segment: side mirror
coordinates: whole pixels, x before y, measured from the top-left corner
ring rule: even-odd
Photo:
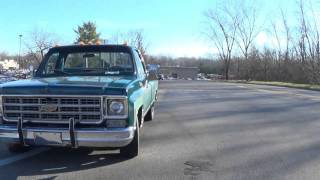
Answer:
[[[158,80],[158,77],[156,71],[149,71],[148,74],[148,80],[151,81]]]

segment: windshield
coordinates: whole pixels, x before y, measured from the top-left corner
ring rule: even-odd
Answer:
[[[55,76],[78,75],[116,75],[131,74],[134,72],[134,68],[132,59],[131,55],[127,52],[113,52],[91,51],[80,51],[78,52],[57,52],[49,53],[43,66],[39,71],[40,76]]]

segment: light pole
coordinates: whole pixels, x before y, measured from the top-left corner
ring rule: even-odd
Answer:
[[[19,52],[18,59],[19,69],[21,69],[21,46],[22,34],[20,34],[19,37]]]

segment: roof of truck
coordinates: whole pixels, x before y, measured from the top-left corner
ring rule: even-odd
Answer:
[[[68,50],[66,51],[79,50],[114,50],[127,51],[133,48],[133,47],[126,45],[113,45],[109,44],[107,45],[72,45],[60,46],[56,46],[50,49],[51,51]]]

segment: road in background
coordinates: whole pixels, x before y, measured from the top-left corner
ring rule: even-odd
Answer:
[[[60,148],[54,148],[31,155],[7,165],[0,166],[0,179],[140,179],[224,179],[228,180],[285,179],[291,180],[300,179],[320,179],[320,92],[268,86],[224,83],[205,81],[161,81],[159,101],[156,106],[156,117],[154,121],[145,123],[141,139],[141,153],[139,157],[132,159],[124,159],[119,156],[117,151],[93,151],[86,149],[75,150]],[[18,156],[8,152],[0,145],[0,162]]]

